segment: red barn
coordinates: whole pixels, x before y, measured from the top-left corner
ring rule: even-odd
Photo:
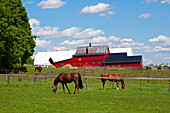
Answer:
[[[114,53],[116,52],[110,53],[109,47],[107,45],[95,46],[91,46],[91,44],[88,46],[77,47],[76,53],[73,56],[72,54],[72,58],[63,60],[56,62],[54,62],[52,58],[49,59],[50,63],[54,65],[55,65],[56,68],[60,68],[67,64],[69,64],[73,66],[74,67],[97,67],[95,66],[102,67],[118,67],[116,66],[123,67],[142,67],[142,57],[141,55],[135,56],[128,56],[128,53],[126,52]]]

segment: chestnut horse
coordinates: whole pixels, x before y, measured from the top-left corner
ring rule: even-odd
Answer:
[[[38,70],[41,74],[42,67],[41,66],[37,66],[37,68],[36,66],[34,71]]]
[[[83,87],[81,76],[79,73],[60,73],[58,77],[57,75],[57,77],[54,81],[54,83],[52,87],[53,88],[53,92],[54,94],[57,90],[57,86],[59,82],[62,84],[63,89],[63,93],[65,94],[65,90],[64,85],[65,85],[69,93],[70,94],[71,94],[69,89],[67,85],[67,83],[70,83],[74,81],[75,85],[75,89],[74,94],[76,93],[76,89],[78,89],[78,92],[77,92],[79,95],[79,88],[82,89]]]
[[[122,77],[120,75],[116,73],[117,74],[104,73],[100,76],[103,77]],[[122,89],[126,88],[125,87],[124,80],[122,79],[114,79],[114,82],[117,82],[117,89],[119,89],[119,85],[118,87],[119,81],[121,81],[122,85]],[[113,81],[113,79],[109,79],[101,78],[101,80],[103,83],[103,91],[105,89],[104,85],[105,85],[106,80]]]

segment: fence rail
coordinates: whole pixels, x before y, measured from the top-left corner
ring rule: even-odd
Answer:
[[[87,79],[91,78],[94,79],[103,79],[101,78],[106,79],[124,79],[137,80],[141,80],[141,92],[142,90],[142,80],[168,80],[169,82],[169,90],[168,90],[170,93],[170,78],[152,78],[138,77],[103,77],[89,76],[82,76],[82,79],[83,77],[86,81],[86,90],[87,88]],[[58,76],[47,76],[33,75],[20,75],[6,74],[0,74],[0,76],[4,76],[8,77],[8,86],[10,83],[10,77],[34,77],[34,85],[35,87],[36,79],[37,78],[55,78]],[[114,88],[114,81],[113,83],[113,90]]]

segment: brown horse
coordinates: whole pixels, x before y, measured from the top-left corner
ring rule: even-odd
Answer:
[[[41,66],[37,66],[37,68],[36,66],[34,71],[38,70],[41,74],[42,68]]]
[[[52,87],[53,88],[53,92],[54,94],[57,90],[57,86],[59,82],[62,84],[63,89],[63,93],[65,94],[65,90],[64,85],[64,83],[69,93],[70,94],[71,94],[69,89],[67,85],[67,83],[71,83],[73,80],[75,84],[75,88],[74,95],[76,93],[76,89],[78,89],[78,92],[77,92],[79,95],[79,88],[81,88],[82,90],[83,86],[81,76],[79,73],[63,73],[59,74],[59,75],[54,81],[54,83]]]
[[[104,73],[100,76],[103,77],[122,77],[120,75],[116,73],[117,74]],[[119,85],[118,87],[119,81],[121,81],[122,85],[122,89],[126,88],[125,87],[124,80],[122,79],[114,79],[114,82],[117,82],[117,89],[119,89]],[[106,80],[113,81],[113,79],[109,79],[101,78],[101,80],[103,83],[103,91],[105,89],[104,85],[105,85]]]

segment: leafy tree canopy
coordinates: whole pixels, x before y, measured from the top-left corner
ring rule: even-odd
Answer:
[[[22,5],[22,4],[21,0],[0,0],[0,62],[0,68],[3,69],[15,68],[19,67],[25,63],[26,63],[27,59],[33,54],[35,45],[35,41],[33,40],[37,37],[31,34],[31,30],[30,25],[28,21],[29,19],[27,16],[26,10]]]

